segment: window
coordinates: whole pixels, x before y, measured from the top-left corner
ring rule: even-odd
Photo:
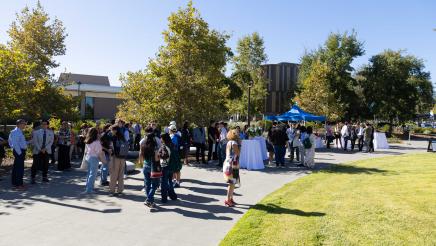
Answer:
[[[94,98],[92,97],[86,97],[85,100],[85,119],[94,119]]]

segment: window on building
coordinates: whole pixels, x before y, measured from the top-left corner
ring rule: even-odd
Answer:
[[[94,119],[94,98],[92,97],[86,97],[85,100],[85,119]]]

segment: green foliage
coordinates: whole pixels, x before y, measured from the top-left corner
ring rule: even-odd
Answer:
[[[49,124],[51,125],[49,125],[52,129],[53,127],[55,131],[59,131],[60,128],[62,123],[62,120],[58,118],[50,118],[49,120]]]
[[[17,18],[12,24],[8,32],[10,39],[8,46],[0,45],[0,87],[3,97],[0,101],[0,105],[6,105],[0,109],[0,120],[4,121],[10,119],[20,117],[31,119],[58,117],[71,120],[77,119],[78,115],[77,105],[77,101],[70,96],[65,96],[62,89],[56,86],[53,77],[49,74],[49,70],[58,66],[54,59],[55,55],[56,56],[65,54],[65,49],[64,40],[66,36],[64,28],[61,22],[57,18],[51,23],[49,17],[39,2],[35,9],[24,8],[20,14],[17,14]]]
[[[223,82],[225,66],[231,51],[226,45],[226,41],[229,37],[210,28],[190,2],[186,8],[179,10],[168,18],[168,30],[163,32],[165,46],[161,46],[156,57],[150,60],[146,69],[135,72],[129,72],[121,78],[123,85],[121,96],[125,101],[119,108],[118,116],[122,117],[128,120],[144,123],[151,121],[155,121],[163,125],[175,119],[179,125],[185,120],[206,124],[209,119],[222,116],[225,112],[224,102],[229,93],[228,86]]]
[[[346,33],[343,34],[335,33],[330,34],[324,45],[316,50],[306,53],[301,59],[301,63],[298,80],[300,85],[295,101],[305,110],[318,114],[325,115],[332,120],[337,120],[347,118],[355,117],[362,114],[359,103],[359,98],[354,89],[355,81],[351,74],[354,70],[351,64],[355,58],[364,55],[363,43],[357,40],[356,34],[354,31],[350,34]]]
[[[234,113],[247,114],[248,88],[252,81],[250,100],[251,98],[250,109],[250,113],[261,114],[263,111],[264,104],[267,93],[266,86],[267,82],[265,79],[261,65],[267,61],[267,55],[265,54],[265,50],[263,38],[256,32],[244,37],[239,40],[236,48],[237,54],[234,56],[233,61],[235,67],[235,71],[232,76],[232,80],[235,81],[238,86],[241,90],[241,95],[237,98],[232,98],[226,102],[230,113]]]
[[[416,113],[428,113],[434,105],[432,84],[430,80],[430,74],[424,71],[424,66],[423,61],[411,55],[404,55],[402,51],[397,51],[387,50],[379,54],[374,56],[370,59],[370,63],[359,71],[361,78],[357,81],[363,90],[364,102],[377,117],[392,121],[397,118],[400,121],[406,121],[414,118]]]

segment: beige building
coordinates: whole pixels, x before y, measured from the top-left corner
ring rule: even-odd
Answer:
[[[282,62],[277,64],[269,64],[263,65],[264,71],[264,75],[267,80],[267,87],[268,95],[265,101],[265,115],[274,115],[283,113],[287,111],[291,108],[290,101],[292,93],[296,90],[299,67],[299,64]]]
[[[80,110],[81,118],[86,119],[91,119],[95,120],[102,119],[114,119],[117,112],[117,106],[121,104],[121,100],[116,95],[121,91],[121,87],[111,86],[107,76],[101,76],[77,74],[65,73],[61,73],[58,81],[64,85],[65,93],[74,96],[80,95],[82,98],[80,105]]]

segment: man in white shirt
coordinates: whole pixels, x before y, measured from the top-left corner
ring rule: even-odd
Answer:
[[[344,142],[344,151],[347,151],[347,147],[348,141],[350,138],[350,133],[348,125],[348,122],[345,122],[345,123],[341,130],[341,134]]]
[[[19,119],[21,120],[17,120],[16,128],[10,132],[8,140],[9,146],[13,149],[14,161],[13,167],[11,175],[12,175],[12,184],[15,189],[21,190],[25,189],[23,181],[24,171],[24,163],[26,152],[28,142],[26,141],[24,136],[23,131],[27,124],[25,120]]]
[[[364,140],[364,126],[362,122],[361,125],[360,123],[357,131],[358,142],[358,146],[360,152],[361,151],[363,150]]]
[[[220,136],[218,146],[218,156],[219,162],[217,166],[218,166],[222,167],[224,162],[226,153],[227,135],[227,130],[223,121],[221,121],[220,123],[219,121],[219,125],[218,129],[220,133]]]

